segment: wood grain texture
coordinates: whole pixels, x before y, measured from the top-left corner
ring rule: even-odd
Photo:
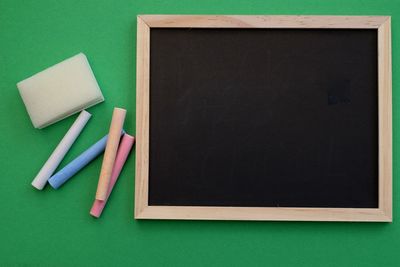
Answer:
[[[392,222],[392,118],[391,51],[390,17],[386,16],[237,16],[167,15],[142,15],[137,18],[137,103],[136,120],[137,126],[135,200],[135,219],[170,219],[235,220],[273,220],[296,221],[354,221],[377,222]],[[187,206],[183,207],[171,206],[148,206],[149,158],[149,109],[150,101],[149,97],[150,31],[151,27],[175,28],[180,27],[194,28],[198,27],[213,28],[297,28],[378,29],[378,54],[379,140],[379,207],[375,209],[351,208],[325,208],[237,207],[213,207]]]
[[[391,60],[391,21],[389,17],[378,29],[378,89],[379,129],[379,209],[387,216],[388,220],[392,221],[392,83]]]
[[[183,207],[171,206],[147,206],[141,213],[136,215],[135,219],[178,219],[189,220],[193,219],[200,220],[265,220],[288,221],[350,221],[389,222],[390,220],[380,209],[366,209],[334,208],[298,208],[248,207],[199,207],[187,206]]]
[[[138,216],[148,205],[148,190],[149,146],[149,80],[150,42],[150,29],[139,16],[137,19],[137,74],[136,97],[136,150],[135,199],[135,216]]]
[[[354,28],[377,28],[385,22],[390,17],[382,16],[288,16],[284,15],[280,16],[270,16],[264,15],[254,16],[232,15],[141,15],[140,18],[150,27],[164,27],[168,28],[181,27],[187,27],[194,28],[198,27],[213,28],[347,28],[345,29]]]

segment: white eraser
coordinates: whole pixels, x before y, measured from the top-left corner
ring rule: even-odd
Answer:
[[[80,111],[103,101],[104,98],[96,80],[86,57],[82,52],[57,64],[26,79],[17,84],[18,89],[33,124],[35,128],[43,128],[60,120]]]

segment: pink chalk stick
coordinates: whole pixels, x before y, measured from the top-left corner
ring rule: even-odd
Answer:
[[[96,199],[95,200],[92,207],[90,213],[93,217],[99,218],[104,208],[114,186],[124,165],[126,160],[133,145],[135,140],[134,137],[129,135],[125,133],[122,138],[120,145],[119,145],[114,165],[112,171],[110,183],[107,191],[107,195],[105,201]]]

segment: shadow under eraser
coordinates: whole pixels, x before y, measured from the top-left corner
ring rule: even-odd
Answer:
[[[34,127],[39,129],[43,128],[80,111],[105,100],[100,89],[87,59],[83,53],[78,54],[44,70],[16,84],[18,89]]]

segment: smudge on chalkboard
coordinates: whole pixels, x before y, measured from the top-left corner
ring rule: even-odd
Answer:
[[[346,104],[350,104],[351,100],[351,89],[350,91],[351,85],[351,81],[348,79],[344,80],[337,80],[333,81],[329,87],[328,85],[328,105]]]

